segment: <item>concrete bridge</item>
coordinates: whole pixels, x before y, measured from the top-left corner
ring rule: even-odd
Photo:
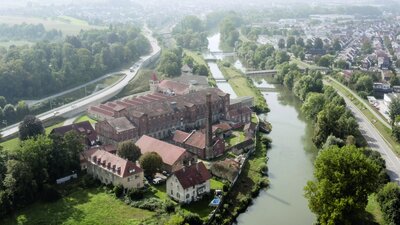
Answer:
[[[278,70],[260,70],[256,71],[250,71],[246,72],[246,75],[249,76],[261,75],[262,76],[270,76],[274,77],[276,75],[277,71]]]

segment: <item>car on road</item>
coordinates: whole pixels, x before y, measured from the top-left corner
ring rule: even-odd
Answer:
[[[132,67],[130,67],[130,72],[133,72],[134,70],[134,68]]]

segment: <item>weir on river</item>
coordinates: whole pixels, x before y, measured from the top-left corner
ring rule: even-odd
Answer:
[[[279,85],[274,85],[262,78],[256,81],[255,85],[267,91],[263,93],[271,110],[266,119],[273,125],[272,133],[268,136],[272,138],[272,147],[267,154],[269,159],[267,164],[269,169],[270,188],[260,192],[260,196],[253,200],[253,205],[248,208],[248,210],[239,216],[237,224],[242,225],[252,225],[256,224],[275,225],[312,225],[315,221],[315,216],[311,212],[308,207],[307,201],[304,197],[304,193],[303,189],[307,181],[313,179],[313,162],[316,155],[317,151],[311,140],[313,132],[313,127],[311,121],[307,121],[302,114],[300,110],[301,103],[290,91]],[[208,38],[210,51],[221,51],[219,48],[219,33]],[[215,62],[209,62],[208,64],[214,77],[218,79],[225,79]],[[222,90],[231,94],[231,97],[236,95],[228,83],[218,81],[217,86]],[[237,59],[233,65],[244,73],[245,71],[244,67]]]

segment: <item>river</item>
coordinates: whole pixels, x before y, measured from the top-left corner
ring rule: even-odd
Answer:
[[[315,221],[315,217],[309,209],[307,201],[304,197],[304,187],[308,180],[313,179],[313,162],[317,154],[317,150],[313,144],[311,139],[313,132],[313,127],[311,122],[305,119],[300,110],[301,103],[293,94],[285,88],[279,85],[274,85],[262,78],[259,82],[255,82],[256,86],[271,88],[271,91],[263,93],[271,110],[267,116],[267,120],[272,123],[273,129],[270,135],[273,141],[272,148],[268,151],[267,155],[269,159],[267,164],[269,169],[270,188],[260,192],[260,195],[253,201],[253,205],[249,207],[247,211],[240,215],[237,220],[237,225],[253,225],[257,224],[274,225],[312,225]],[[210,51],[221,51],[219,47],[219,33],[208,38]],[[216,78],[222,75],[218,68],[209,63],[212,74]],[[241,71],[245,71],[244,67],[237,59],[233,59],[234,66]],[[218,85],[221,89],[228,92],[232,91],[228,83],[225,81],[229,88]]]

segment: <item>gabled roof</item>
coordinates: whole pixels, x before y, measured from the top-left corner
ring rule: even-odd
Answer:
[[[202,184],[208,180],[212,177],[210,173],[202,162],[198,162],[200,163],[193,164],[190,166],[182,168],[178,170],[173,173],[177,178],[179,182],[182,186],[185,189],[201,184]]]
[[[155,152],[160,155],[164,163],[170,165],[174,165],[175,163],[186,151],[185,149],[180,147],[151,137],[146,135],[143,135],[136,143],[136,144],[140,149],[142,154],[149,152]]]
[[[82,121],[84,122],[81,122],[56,128],[55,128],[50,132],[53,134],[57,134],[61,136],[64,136],[67,132],[72,131],[72,130],[77,132],[77,133],[82,135],[86,138],[89,143],[94,142],[97,140],[97,134],[95,130],[93,128],[91,124],[87,121]]]
[[[91,163],[108,171],[120,177],[124,178],[130,176],[134,174],[141,173],[143,170],[134,163],[125,159],[119,157],[119,156],[115,155],[103,150],[96,149],[92,149],[84,152],[83,154],[86,160]]]

